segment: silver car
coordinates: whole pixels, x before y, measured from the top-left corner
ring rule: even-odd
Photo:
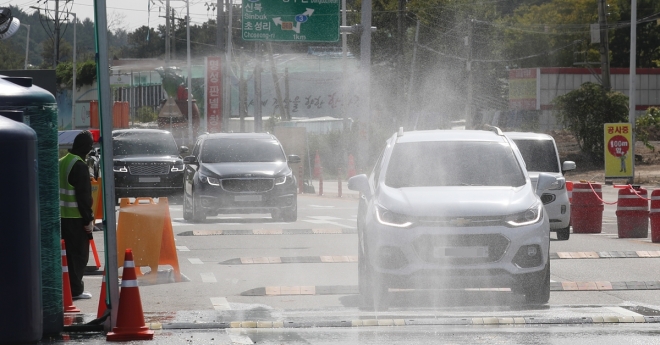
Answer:
[[[548,303],[550,289],[549,222],[539,195],[557,179],[541,172],[535,189],[524,167],[522,156],[514,144],[496,127],[491,131],[468,130],[464,131],[439,130],[405,132],[401,130],[390,138],[369,176],[363,174],[350,178],[347,188],[361,192],[358,214],[358,262],[359,288],[363,307],[387,309],[389,288],[437,289],[442,288],[511,288],[514,293],[524,294],[528,303]]]
[[[573,170],[577,167],[574,161],[565,161],[560,166],[560,161],[558,151],[553,137],[549,135],[539,133],[505,132],[504,134],[514,141],[522,155],[526,164],[526,168],[534,185],[537,181],[539,173],[543,172],[557,177],[557,182],[553,185],[540,196],[550,220],[550,230],[556,233],[558,240],[568,240],[570,236],[570,224],[571,210],[564,176],[563,175],[565,171]]]

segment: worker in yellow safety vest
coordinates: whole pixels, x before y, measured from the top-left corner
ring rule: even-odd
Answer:
[[[87,155],[93,148],[93,137],[89,131],[83,131],[74,138],[73,146],[66,155],[59,160],[59,185],[61,225],[61,236],[65,243],[71,292],[73,299],[88,299],[92,297],[90,293],[84,290],[83,276],[89,259],[89,239],[94,229],[94,217],[92,209],[93,198],[92,200],[90,175],[85,159]]]

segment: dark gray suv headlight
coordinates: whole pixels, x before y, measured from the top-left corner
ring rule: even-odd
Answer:
[[[405,228],[410,226],[413,224],[407,216],[399,213],[392,212],[383,207],[377,204],[375,208],[376,212],[376,218],[379,223],[385,225],[394,227]]]
[[[284,184],[287,180],[288,179],[292,179],[293,177],[292,173],[289,174],[284,176],[282,176],[275,178],[275,185],[279,185]]]
[[[215,186],[219,186],[220,184],[219,180],[217,178],[204,175],[200,173],[199,176],[200,181],[203,183],[207,183],[210,185]]]
[[[517,227],[529,225],[534,224],[540,222],[543,218],[543,204],[540,202],[536,202],[535,204],[525,211],[510,215],[505,218],[507,225],[511,227]]]

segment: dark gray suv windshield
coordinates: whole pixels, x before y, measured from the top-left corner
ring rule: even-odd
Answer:
[[[422,142],[400,143],[396,144],[388,164],[385,179],[385,185],[395,188],[408,187],[481,185],[486,186],[521,186],[525,184],[525,178],[510,146],[506,144],[491,142]]]
[[[225,138],[219,139],[212,139],[204,141],[200,160],[205,163],[249,162],[285,162],[286,158],[282,149],[277,141],[270,139],[251,139],[241,138],[241,140]]]
[[[116,133],[113,137],[113,154],[117,156],[128,155],[170,155],[179,156],[177,145],[174,139],[170,133],[156,133],[134,132],[126,132],[124,133]]]

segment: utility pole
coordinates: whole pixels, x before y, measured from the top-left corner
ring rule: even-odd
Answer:
[[[217,0],[216,11],[217,9],[217,16],[216,43],[219,52],[224,52],[225,47],[224,34],[225,21],[224,15],[225,17],[224,6],[224,0]]]
[[[170,0],[166,0],[166,11],[165,9],[166,15],[165,14],[166,22],[166,29],[165,50],[165,58],[166,66],[169,65],[170,59],[170,37],[171,33],[170,28],[170,20],[171,22],[170,15]]]
[[[599,0],[598,5],[599,24],[600,34],[600,44],[601,66],[601,72],[602,86],[605,91],[609,91],[611,89],[610,80],[610,71],[609,48],[608,38],[607,17],[607,7],[606,0]]]
[[[254,74],[254,83],[255,87],[254,104],[254,132],[257,133],[262,132],[262,115],[261,92],[261,55],[259,55],[257,63],[255,67]]]
[[[54,47],[53,66],[54,70],[56,68],[59,61],[59,45],[60,37],[59,32],[60,34],[59,15],[59,0],[55,0],[55,10],[54,31],[55,31],[54,38]]]
[[[243,133],[245,132],[245,118],[247,114],[247,82],[244,76],[245,56],[241,51],[239,62],[239,110],[240,128],[240,132]]]
[[[637,0],[631,0],[631,21],[630,44],[630,48],[629,87],[629,122],[631,123],[632,135],[631,151],[632,155],[632,177],[629,182],[634,183],[635,163],[635,147],[636,137],[635,133],[636,129],[636,115],[635,111],[636,105],[636,41],[637,37],[636,33],[637,21]]]
[[[171,8],[172,14],[171,12],[172,19],[171,19],[173,26],[174,31],[171,37],[171,59],[177,60],[176,59],[176,26],[174,23],[174,18],[175,12],[173,8]]]
[[[366,171],[369,161],[370,134],[371,106],[370,98],[371,86],[370,82],[371,52],[371,32],[372,0],[362,0],[361,13],[361,36],[360,49],[361,53],[360,61],[360,65],[363,87],[361,88],[362,92],[360,96],[362,103],[361,109],[358,115],[358,167],[360,171]]]
[[[397,87],[397,109],[396,110],[397,114],[401,114],[403,109],[405,90],[404,69],[403,67],[404,63],[404,18],[405,0],[398,0],[397,25],[397,61],[396,70],[398,82],[396,83],[401,87]]]
[[[477,125],[475,121],[473,109],[473,84],[472,61],[472,52],[473,30],[473,20],[469,18],[468,23],[468,35],[465,39],[466,53],[466,70],[468,75],[467,86],[467,99],[466,103],[465,108],[466,125],[474,129]]]
[[[268,42],[269,56],[271,71],[271,73],[275,88],[277,101],[279,105],[280,115],[280,120],[286,120],[286,118],[283,101],[282,100],[281,89],[280,91],[279,77],[276,68],[271,42]]]
[[[415,67],[417,51],[420,22],[418,19],[416,25],[415,37],[411,67],[410,79],[408,91],[407,104],[407,112],[406,112],[408,120],[409,125],[411,121],[411,109],[412,97],[414,89],[414,81]],[[413,126],[413,130],[416,130],[417,122],[418,117],[417,116]]]

